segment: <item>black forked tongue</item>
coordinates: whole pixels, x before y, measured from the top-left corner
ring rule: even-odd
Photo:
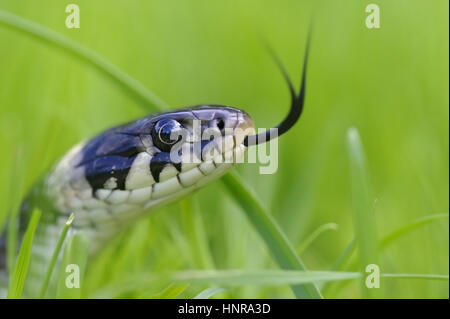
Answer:
[[[289,113],[283,121],[277,126],[257,135],[247,136],[244,140],[244,145],[247,146],[257,145],[269,141],[269,140],[280,136],[292,128],[301,116],[303,109],[305,97],[305,88],[307,64],[311,30],[311,28],[308,33],[303,65],[299,94],[296,94],[293,84],[281,62],[271,50],[271,54],[283,75],[288,85],[291,96],[291,105]]]

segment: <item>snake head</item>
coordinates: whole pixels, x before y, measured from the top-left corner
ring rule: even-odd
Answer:
[[[213,159],[220,155],[224,156],[223,160],[231,160],[226,157],[228,152],[240,147],[247,135],[254,132],[252,119],[247,113],[239,109],[227,106],[213,105],[203,105],[192,108],[180,110],[168,113],[163,113],[157,116],[153,116],[148,123],[144,124],[143,128],[139,130],[141,139],[147,150],[152,155],[163,153],[169,153],[171,158],[171,163],[188,163],[194,161],[209,159]]]
[[[125,151],[128,156],[146,151],[141,156],[151,156],[150,165],[150,171],[154,181],[159,182],[162,171],[172,166],[179,172],[195,167],[204,162],[225,163],[234,163],[240,160],[245,148],[243,142],[246,136],[254,133],[253,122],[247,113],[239,109],[227,106],[213,105],[203,105],[195,107],[151,115],[117,128],[113,133],[116,141],[125,140],[120,146],[116,143],[115,150],[107,150],[109,154],[123,152],[123,144],[132,148]],[[99,147],[94,151],[98,153]],[[112,140],[108,145],[113,145]],[[103,136],[102,143],[105,141]]]
[[[233,107],[214,105],[203,105],[195,107],[150,115],[120,126],[114,127],[76,146],[61,159],[49,176],[48,183],[49,192],[59,210],[65,212],[74,212],[78,217],[78,224],[83,224],[84,215],[92,223],[97,223],[97,216],[117,216],[119,224],[121,218],[129,218],[135,212],[141,212],[155,205],[174,200],[217,178],[232,168],[236,162],[242,162],[246,148],[244,141],[248,135],[254,134],[252,118],[245,112]]]

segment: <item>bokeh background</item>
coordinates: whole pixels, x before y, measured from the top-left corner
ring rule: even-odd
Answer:
[[[353,125],[359,130],[366,154],[371,180],[378,239],[422,216],[448,212],[449,200],[448,0],[348,1],[308,1],[292,0],[270,1],[186,1],[112,1],[0,0],[0,8],[44,25],[92,49],[133,76],[174,108],[202,103],[212,103],[236,106],[251,114],[257,127],[269,127],[278,123],[288,110],[289,96],[282,78],[264,47],[265,40],[276,50],[294,81],[298,84],[309,21],[314,17],[305,111],[298,125],[279,140],[279,169],[275,175],[260,175],[256,164],[243,164],[237,169],[273,215],[294,245],[298,245],[322,224],[334,223],[338,226],[320,235],[300,254],[310,270],[325,270],[330,268],[354,236],[351,207],[349,164],[345,138],[347,129]],[[0,25],[0,225],[4,225],[7,213],[20,202],[21,197],[46,170],[75,143],[113,125],[139,117],[146,113],[140,105],[97,71],[69,55]],[[112,289],[103,295],[98,291],[122,282],[129,275],[181,269],[277,269],[264,244],[220,182],[215,182],[191,196],[199,206],[188,216],[176,203],[150,216],[120,236],[88,266],[83,296],[151,297],[164,287],[139,288],[116,295]],[[443,218],[407,233],[381,252],[380,265],[383,272],[449,274],[449,223]],[[405,280],[385,279],[379,295],[386,298],[449,298],[449,281]],[[216,296],[236,298],[292,298],[292,293],[287,286],[265,287],[245,286],[230,289]],[[354,298],[360,296],[359,282],[331,283],[323,293],[330,298]],[[365,6],[374,1],[381,8],[381,29],[366,29]],[[81,29],[66,29],[65,5],[77,3],[81,10]],[[192,285],[179,296],[190,298],[206,287]],[[356,270],[355,262],[350,262],[343,270]]]

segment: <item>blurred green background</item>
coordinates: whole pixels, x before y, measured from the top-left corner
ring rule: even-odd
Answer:
[[[251,114],[257,127],[269,127],[278,123],[288,110],[289,96],[279,72],[264,47],[265,40],[276,50],[296,84],[299,80],[308,24],[314,14],[314,28],[309,65],[305,111],[298,125],[279,140],[279,169],[275,175],[259,175],[256,164],[243,164],[237,169],[271,212],[294,245],[298,245],[316,229],[325,223],[337,223],[338,229],[324,232],[301,255],[310,270],[328,270],[353,237],[349,168],[345,137],[348,128],[354,126],[359,130],[366,153],[372,184],[377,235],[380,239],[394,230],[424,216],[448,212],[449,200],[448,0],[419,0],[375,1],[381,8],[381,29],[367,29],[365,7],[373,1],[237,1],[124,1],[0,0],[0,8],[51,28],[92,49],[140,81],[174,108],[202,103],[212,103],[236,106]],[[47,169],[75,143],[113,125],[145,115],[143,108],[97,71],[65,53],[4,27],[0,28],[0,224],[4,224],[6,213],[19,203],[22,195]],[[145,219],[122,235],[89,265],[83,293],[85,297],[97,296],[99,289],[120,283],[130,275],[180,269],[266,269],[277,268],[260,238],[219,181],[193,194],[198,206],[191,215],[184,214],[176,203]],[[383,273],[449,273],[449,220],[444,218],[407,233],[381,252],[380,263]],[[388,298],[449,298],[449,281],[403,280],[382,280],[380,296]],[[289,286],[267,287],[248,286],[229,289],[216,296],[238,298],[292,298]],[[352,298],[361,296],[358,282],[332,283],[323,294],[330,298]],[[66,29],[65,6],[70,3],[79,4],[81,12],[81,29]],[[148,297],[159,291],[154,287],[129,291],[116,297]],[[190,286],[180,297],[191,297],[206,287]],[[343,270],[355,270],[355,263],[350,262]]]

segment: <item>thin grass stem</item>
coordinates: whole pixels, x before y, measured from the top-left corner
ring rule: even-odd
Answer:
[[[44,298],[49,284],[52,273],[63,244],[74,218],[74,214],[72,213],[69,217],[63,228],[56,246],[55,248],[44,279],[40,292],[40,299]]]

